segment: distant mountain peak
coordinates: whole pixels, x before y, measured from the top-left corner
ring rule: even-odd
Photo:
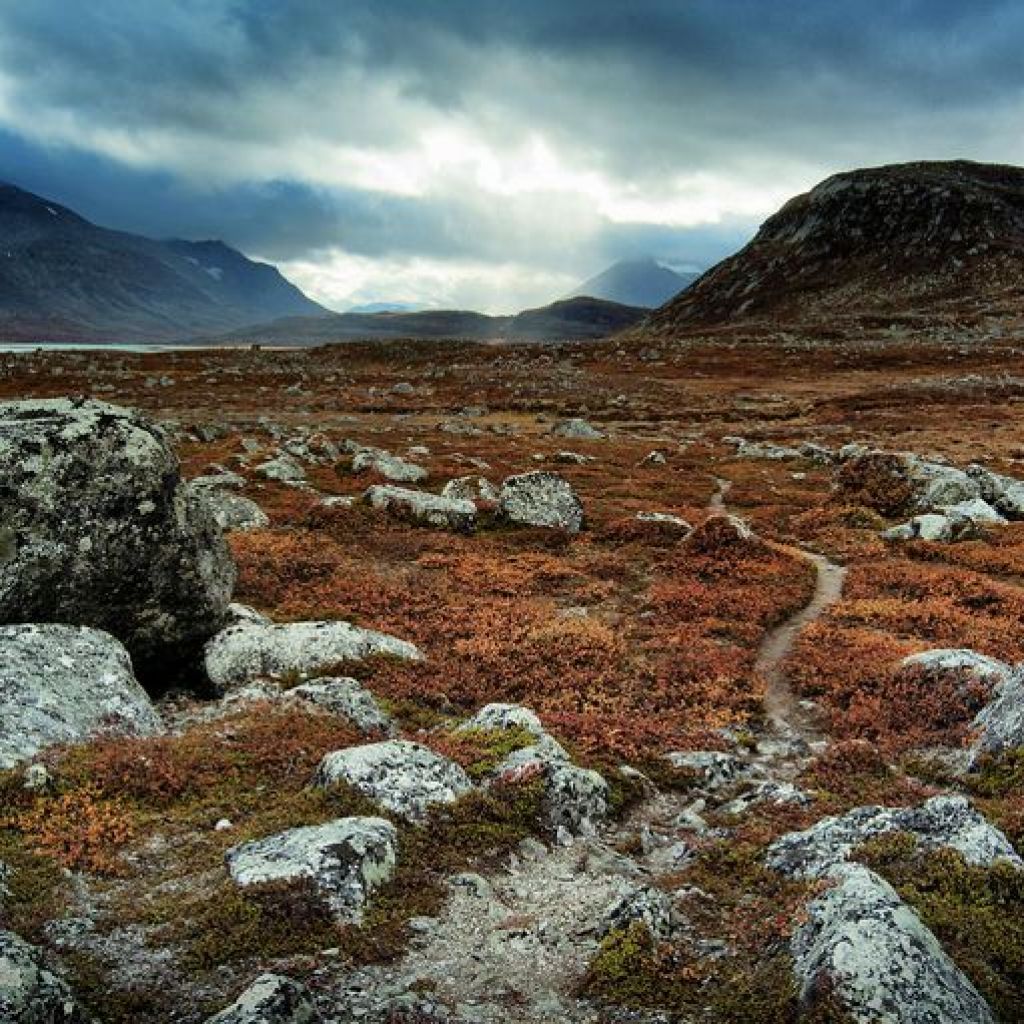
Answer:
[[[567,298],[587,296],[634,307],[656,308],[685,289],[699,275],[678,273],[660,263],[650,256],[620,260],[577,287]]]

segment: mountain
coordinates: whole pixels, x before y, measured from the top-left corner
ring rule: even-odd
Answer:
[[[313,314],[325,312],[270,265],[255,262],[220,241],[159,241],[94,225],[71,210],[8,184],[0,184],[0,338],[15,340],[170,340],[212,331],[223,331],[289,314]]]
[[[422,306],[414,303],[398,302],[372,302],[350,306],[345,312],[361,314],[412,312],[422,310]]]
[[[509,316],[492,316],[470,311],[429,310],[409,313],[330,314],[313,317],[290,317],[205,339],[217,343],[255,343],[275,345],[315,345],[352,341],[406,338],[444,340],[512,341],[564,341],[602,338],[638,324],[649,311],[587,297],[564,300]]]
[[[745,248],[708,271],[691,288],[652,314],[638,332],[643,335],[663,338],[695,327],[763,321],[779,324],[836,326],[873,325],[981,324],[1024,314],[1024,168],[957,161],[900,164],[838,174],[788,202],[768,220]]]
[[[694,273],[678,273],[658,263],[653,258],[625,260],[617,262],[602,272],[579,285],[568,297],[587,296],[631,306],[653,308],[660,306],[686,288],[701,275]]]

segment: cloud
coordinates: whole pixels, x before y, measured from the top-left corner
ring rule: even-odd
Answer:
[[[580,279],[647,240],[656,257],[708,263],[729,251],[784,199],[841,168],[908,159],[962,157],[1024,163],[1024,75],[1018,53],[1024,13],[1013,1],[866,0],[855,8],[838,0],[632,0],[482,2],[475,0],[200,0],[141,5],[135,0],[0,2],[0,174],[114,225],[159,234],[224,237],[251,253],[285,262],[326,292],[395,299],[384,291],[406,279],[494,307],[505,296],[542,301],[564,278]],[[371,296],[374,265],[383,290]]]

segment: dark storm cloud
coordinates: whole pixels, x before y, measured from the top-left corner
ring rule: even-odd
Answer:
[[[291,0],[182,0],[169,4],[113,0],[68,5],[67,0],[0,1],[0,175],[79,208],[96,220],[157,235],[220,236],[271,259],[310,258],[333,247],[362,256],[518,262],[591,271],[607,258],[650,252],[669,260],[710,262],[741,241],[780,197],[842,167],[924,157],[1022,161],[1024,8],[1017,2],[942,0],[630,0]],[[402,173],[430,161],[414,144],[447,125],[455,126],[470,161],[406,183]],[[574,172],[551,185],[516,186],[522,146],[533,136],[544,139],[559,166]],[[495,158],[508,181],[481,184],[476,145]],[[720,198],[706,210],[690,197],[702,189]]]

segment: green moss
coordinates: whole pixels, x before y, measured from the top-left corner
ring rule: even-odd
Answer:
[[[511,754],[518,750],[534,745],[536,740],[532,733],[520,726],[504,729],[464,728],[452,734],[453,739],[466,748],[473,751],[474,757],[470,762],[463,762],[463,767],[471,778],[478,781],[488,776]]]
[[[974,795],[992,798],[1024,793],[1024,748],[1003,752],[1000,756],[984,755],[979,761],[974,771],[967,779],[968,788]]]
[[[48,858],[36,855],[22,846],[19,837],[13,832],[0,829],[0,858],[12,871],[5,884],[8,894],[0,903],[0,926],[16,932],[30,941],[37,941],[41,938],[42,926],[62,913],[67,903],[67,879],[58,865]]]

